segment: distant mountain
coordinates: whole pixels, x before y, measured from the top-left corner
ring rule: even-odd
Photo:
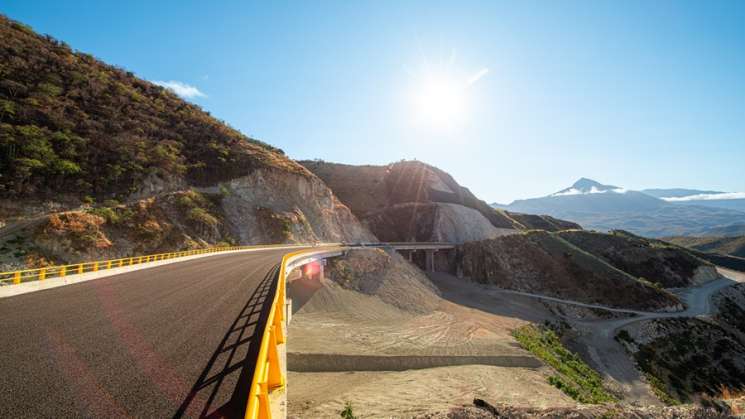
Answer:
[[[582,178],[576,182],[570,187],[545,197],[521,200],[515,201],[506,207],[510,211],[547,214],[555,216],[555,212],[560,212],[573,214],[590,212],[613,213],[635,211],[651,211],[666,205],[664,201],[637,191],[630,191],[611,185],[604,185],[590,179]]]
[[[624,229],[640,235],[652,237],[672,236],[707,235],[715,231],[722,235],[738,234],[741,225],[745,225],[745,204],[740,211],[738,193],[731,193],[685,189],[652,189],[644,191],[635,191],[616,186],[603,184],[591,179],[582,178],[571,186],[545,197],[519,200],[505,206],[495,206],[506,210],[531,214],[544,214],[576,222],[587,228],[604,231],[616,229]]]
[[[611,192],[615,192],[619,193],[623,192],[623,189],[613,186],[600,184],[599,182],[586,178],[581,178],[570,187],[551,195],[552,196],[578,195],[583,194],[606,193]]]

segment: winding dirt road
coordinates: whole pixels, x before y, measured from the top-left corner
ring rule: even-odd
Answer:
[[[640,321],[666,318],[695,317],[711,315],[714,309],[711,302],[713,296],[723,289],[738,283],[745,282],[745,274],[727,269],[718,268],[721,278],[699,286],[670,290],[684,302],[687,309],[675,312],[648,312],[614,308],[600,305],[584,303],[536,294],[506,290],[489,290],[495,293],[520,295],[533,298],[586,308],[599,309],[615,313],[629,314],[633,317],[605,320],[571,321],[579,332],[578,341],[584,352],[591,360],[594,367],[618,386],[627,399],[647,405],[658,405],[662,403],[654,397],[650,388],[641,377],[632,360],[621,345],[614,340],[615,332],[621,328]]]

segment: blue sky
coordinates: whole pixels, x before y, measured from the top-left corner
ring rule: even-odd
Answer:
[[[110,63],[122,66],[151,81],[176,81],[195,88],[204,95],[189,99],[244,133],[283,148],[293,159],[315,158],[353,164],[382,164],[412,157],[441,167],[484,200],[501,202],[553,193],[583,176],[627,188],[682,187],[745,192],[745,1],[486,1],[482,2],[392,1],[266,1],[22,1],[0,0],[0,12]]]

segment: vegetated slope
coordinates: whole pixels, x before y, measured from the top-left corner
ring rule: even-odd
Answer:
[[[713,301],[717,309],[716,315],[714,317],[717,322],[740,336],[742,341],[745,343],[745,284],[740,283],[724,289],[714,296]]]
[[[737,400],[737,395],[742,396],[742,390],[745,386],[745,283],[736,283],[719,291],[711,300],[713,311],[711,316],[696,318],[655,319],[629,325],[620,330],[615,337],[635,359],[638,366],[661,399],[668,402],[686,402],[706,397],[729,399],[728,403],[740,406],[744,400]]]
[[[581,359],[579,355],[567,349],[555,331],[547,327],[536,326],[531,324],[520,327],[513,332],[516,339],[522,347],[531,352],[552,367],[555,373],[548,377],[548,381],[574,399],[582,403],[597,404],[616,401],[618,399],[604,387],[601,376]]]
[[[709,229],[706,235],[711,236],[720,236],[725,237],[740,236],[745,235],[745,223],[740,224],[736,224],[718,227]]]
[[[492,284],[504,288],[552,296],[581,302],[644,310],[666,309],[677,306],[681,303],[672,295],[612,266],[603,260],[582,250],[563,239],[558,234],[541,231],[530,231],[525,233],[464,244],[458,248],[459,260],[464,274],[476,281]]]
[[[36,249],[75,248],[78,255],[69,260],[96,255],[102,247],[119,256],[143,250],[171,250],[196,245],[215,244],[219,242],[256,243],[274,237],[273,241],[350,240],[376,240],[316,176],[285,156],[279,149],[245,136],[168,91],[121,69],[107,65],[50,37],[38,35],[25,25],[0,16],[0,207],[0,240],[0,264],[9,267],[23,265],[25,257]],[[192,190],[210,195],[209,205],[189,209],[187,213],[176,213],[179,206],[168,202]],[[146,245],[135,232],[159,229],[157,244]],[[64,262],[71,249],[58,250],[40,256]],[[136,215],[141,207],[148,207],[149,216],[129,216],[130,211]],[[208,227],[187,228],[191,218]],[[116,226],[113,218],[99,215],[118,214],[121,224]],[[65,211],[76,213],[49,218],[51,214]],[[37,236],[44,236],[45,244],[34,242]],[[95,232],[102,229],[109,242]],[[90,255],[86,249],[92,243]]]
[[[716,253],[745,258],[745,236],[727,237],[705,236],[707,237],[691,237],[679,236],[677,237],[670,237],[664,238],[664,240],[682,246],[704,252]]]
[[[739,337],[716,323],[693,318],[654,319],[634,328],[623,328],[616,338],[625,345],[662,399],[673,401],[689,402],[702,395],[720,397],[724,391],[736,392],[745,387],[745,346]]]
[[[277,167],[300,174],[306,174],[302,167],[285,158],[280,150],[245,136],[161,87],[135,77],[131,72],[102,63],[90,55],[74,51],[64,43],[37,34],[22,24],[0,16],[0,77],[0,119],[3,125],[0,140],[1,193],[3,198],[69,194],[76,196],[123,197],[140,190],[147,178],[182,179],[195,184],[210,184],[239,177],[259,167]]]
[[[526,229],[537,229],[549,231],[557,231],[573,229],[578,229],[580,228],[579,224],[572,222],[552,217],[548,215],[541,215],[517,213],[508,211],[505,211],[505,214],[517,222]]]
[[[460,242],[494,237],[520,229],[533,228],[556,229],[580,227],[576,224],[546,217],[511,214],[493,208],[477,198],[466,188],[459,185],[450,175],[439,169],[417,161],[403,161],[384,166],[356,166],[315,161],[302,161],[304,165],[324,180],[339,197],[383,241],[447,241]]]
[[[645,239],[623,231],[613,231],[609,234],[587,231],[571,230],[558,233],[560,237],[578,247],[601,258],[615,267],[639,278],[643,278],[664,288],[682,287],[695,285],[715,279],[719,277],[713,265],[694,256],[682,248],[661,241]]]

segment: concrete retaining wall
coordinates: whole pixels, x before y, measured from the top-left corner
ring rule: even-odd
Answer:
[[[399,371],[461,365],[486,365],[506,367],[538,368],[544,365],[538,360],[530,356],[511,355],[499,356],[387,356],[365,355],[348,355],[305,353],[297,353],[289,352],[287,356],[287,363],[289,371],[302,372],[333,372],[356,371]]]

